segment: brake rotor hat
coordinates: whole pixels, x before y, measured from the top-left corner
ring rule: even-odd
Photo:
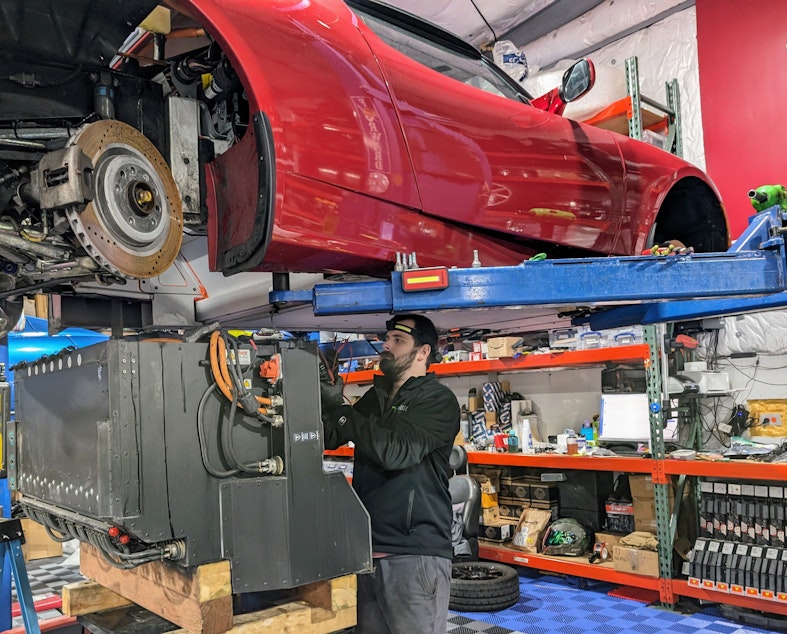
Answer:
[[[432,321],[423,315],[413,314],[397,315],[386,321],[386,332],[393,330],[397,330],[412,335],[417,345],[427,344],[431,347],[430,360],[431,363],[440,363],[441,357],[438,351],[438,343],[439,337],[436,329]],[[414,327],[407,324],[401,323],[408,320],[413,321]]]

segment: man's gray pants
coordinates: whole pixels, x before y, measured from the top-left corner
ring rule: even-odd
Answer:
[[[355,630],[356,634],[446,634],[451,574],[451,560],[441,557],[425,555],[390,555],[375,560],[374,573],[358,575],[358,624]]]

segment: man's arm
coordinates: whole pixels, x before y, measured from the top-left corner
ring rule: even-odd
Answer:
[[[421,400],[409,403],[407,411],[398,413],[395,425],[391,428],[380,425],[376,419],[365,416],[351,406],[343,406],[334,411],[325,429],[333,429],[344,442],[352,440],[358,449],[386,470],[404,469],[420,462],[428,453],[441,446],[452,444],[459,428],[459,405],[453,393],[446,389]]]
[[[322,382],[320,384],[320,397],[323,426],[323,436],[325,449],[336,449],[342,445],[346,444],[347,440],[343,440],[335,423],[337,418],[336,411],[344,405],[343,390],[344,384],[342,378],[339,376],[333,384]]]

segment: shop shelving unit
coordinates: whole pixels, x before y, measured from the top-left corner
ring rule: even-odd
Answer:
[[[672,605],[682,596],[711,601],[724,602],[742,607],[787,615],[787,603],[727,594],[691,586],[684,580],[672,578],[671,561],[672,546],[669,529],[670,520],[666,488],[671,476],[713,477],[740,480],[787,480],[787,464],[769,464],[766,471],[761,463],[737,460],[726,460],[715,462],[674,460],[665,457],[662,440],[659,436],[654,444],[654,458],[630,457],[573,456],[558,454],[532,454],[471,451],[468,455],[469,464],[479,465],[649,474],[664,496],[660,504],[656,502],[661,548],[660,556],[660,578],[615,571],[611,562],[589,564],[586,558],[556,557],[526,553],[500,545],[482,543],[478,551],[481,558],[544,571],[657,591],[663,604]],[[658,371],[656,339],[651,332],[651,343],[608,348],[526,355],[513,359],[495,359],[434,365],[431,370],[442,376],[484,375],[561,367],[585,367],[613,362],[630,363],[640,362],[652,369],[650,373],[651,400],[657,399]],[[371,369],[343,374],[347,384],[369,384],[375,373]],[[351,457],[354,452],[349,446],[326,452],[330,456]],[[658,412],[654,412],[654,426],[660,430]]]
[[[514,358],[487,359],[480,361],[466,361],[432,365],[429,370],[440,376],[462,376],[495,373],[518,372],[529,370],[562,367],[577,367],[603,364],[607,362],[625,362],[640,361],[648,355],[649,349],[645,343],[625,346],[576,351],[571,350],[541,354],[527,354]],[[364,370],[347,373],[343,375],[346,384],[367,384],[372,382],[374,376],[377,372],[373,370]]]
[[[672,476],[692,476],[754,480],[779,480],[787,482],[787,464],[769,464],[766,471],[761,463],[733,460],[714,462],[622,457],[590,457],[559,455],[535,455],[480,452],[468,452],[470,464],[580,470],[608,471],[651,474],[654,483]],[[770,600],[740,596],[690,586],[686,580],[661,577],[657,578],[614,571],[610,564],[588,564],[585,558],[557,557],[528,554],[507,547],[483,543],[478,550],[480,558],[546,571],[658,591],[663,604],[674,604],[680,595],[709,601],[726,603],[752,609],[787,615],[787,604]],[[668,524],[668,518],[661,516],[659,525]]]
[[[611,104],[599,113],[583,122],[641,140],[645,130],[666,131],[667,135],[665,150],[682,157],[683,148],[680,118],[680,96],[677,78],[666,83],[666,105],[641,94],[637,57],[631,57],[625,60],[625,73],[627,96]],[[651,108],[644,108],[643,103]]]

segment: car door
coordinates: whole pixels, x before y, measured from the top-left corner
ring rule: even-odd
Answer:
[[[384,73],[397,110],[415,170],[424,212],[459,223],[514,235],[524,239],[541,240],[601,253],[611,253],[622,212],[625,189],[624,171],[618,146],[611,134],[537,109],[517,99],[504,96],[504,89],[482,59],[473,59],[431,35],[425,38],[375,16],[364,15],[366,37]]]

